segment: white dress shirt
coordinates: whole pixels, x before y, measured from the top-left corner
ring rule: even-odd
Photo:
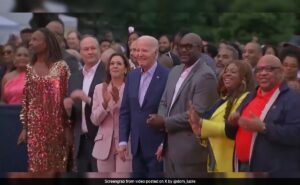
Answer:
[[[88,95],[91,84],[94,78],[95,73],[98,66],[100,62],[97,62],[93,67],[88,70],[87,71],[85,65],[82,70],[83,76],[83,85],[82,89],[85,94]],[[81,126],[83,134],[88,132],[86,121],[85,112],[85,107],[86,103],[84,102],[82,102],[82,124]]]

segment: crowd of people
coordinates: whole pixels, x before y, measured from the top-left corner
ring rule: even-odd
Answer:
[[[300,83],[298,73],[300,66],[300,44],[289,42],[276,46],[258,43],[257,39],[244,44],[221,41],[217,47],[202,39],[199,34],[181,30],[174,37],[164,34],[157,38],[143,34],[131,29],[128,35],[128,42],[124,44],[115,42],[111,33],[100,40],[94,36],[82,34],[75,30],[65,33],[63,23],[59,20],[52,20],[46,27],[35,30],[27,29],[20,31],[20,42],[10,40],[1,47],[1,65],[0,69],[1,89],[1,103],[22,105],[20,117],[23,127],[15,144],[27,144],[28,172],[126,172],[151,177],[158,177],[162,174],[166,177],[200,177],[202,172],[259,172],[300,171],[300,93]]]

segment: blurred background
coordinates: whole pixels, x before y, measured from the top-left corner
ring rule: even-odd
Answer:
[[[180,29],[185,28],[199,34],[206,40],[212,43],[216,43],[221,40],[247,42],[255,37],[259,39],[259,42],[277,43],[288,40],[294,35],[300,35],[300,16],[298,8],[300,5],[300,1],[292,0],[285,1],[277,0],[265,0],[261,1],[243,0],[179,0],[175,1],[169,0],[153,0],[149,1],[131,0],[53,0],[0,0],[1,8],[0,28],[6,30],[9,28],[3,28],[3,24],[10,28],[18,26],[18,30],[30,25],[32,28],[43,26],[54,17],[60,16],[66,26],[66,30],[75,28],[82,33],[89,33],[101,37],[108,31],[112,32],[116,40],[124,41],[127,37],[127,31],[129,26],[133,26],[137,30],[143,33],[156,36],[167,33],[173,35]]]

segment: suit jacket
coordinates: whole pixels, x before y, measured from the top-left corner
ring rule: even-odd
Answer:
[[[200,145],[193,134],[188,122],[187,107],[189,101],[191,100],[197,112],[204,113],[216,100],[218,96],[217,93],[217,80],[215,74],[207,64],[200,58],[182,84],[171,108],[171,104],[175,90],[176,84],[184,69],[184,64],[174,67],[170,72],[164,93],[161,100],[159,108],[159,114],[165,117],[165,125],[167,133],[167,141],[164,146],[166,150],[167,157],[177,164],[187,166],[192,164],[195,165],[202,163],[202,167],[204,163],[206,169],[207,154],[207,148]]]
[[[276,172],[280,171],[291,172],[300,172],[300,116],[299,112],[300,108],[300,94],[293,90],[289,89],[286,82],[283,82],[279,88],[279,93],[274,102],[269,109],[263,121],[266,125],[266,130],[261,133],[254,133],[252,140],[252,147],[250,150],[250,171],[257,172],[255,171],[264,172]],[[237,111],[241,113],[244,109],[256,96],[256,91],[254,91],[250,94],[249,94],[238,108]],[[225,127],[226,135],[234,140],[239,127],[233,127],[228,124]],[[235,158],[235,165],[237,162],[237,158]],[[234,169],[238,172],[238,167]]]
[[[79,63],[79,62],[76,57],[70,54],[65,50],[63,50],[63,58],[65,62],[66,62],[69,67],[71,74],[78,72],[80,68]]]
[[[93,155],[96,159],[104,160],[108,158],[112,146],[112,141],[114,136],[116,146],[118,146],[119,140],[119,120],[120,108],[124,90],[125,83],[124,82],[119,91],[120,100],[116,103],[111,99],[108,104],[107,110],[102,107],[103,99],[103,95],[102,91],[103,87],[103,83],[96,85],[94,94],[92,112],[91,116],[91,120],[94,125],[99,127],[95,140]],[[108,91],[112,90],[111,89],[111,84],[108,85]]]
[[[139,91],[139,87],[141,75],[141,70],[142,69],[138,68],[129,73],[126,80],[123,98],[121,106],[120,115],[120,142],[123,141],[127,142],[130,134],[131,134],[131,149],[133,156],[137,153],[139,142],[145,155],[154,156],[158,146],[160,145],[163,139],[164,135],[164,131],[158,131],[154,129],[149,127],[146,121],[150,113],[151,114],[156,114],[158,110],[160,99],[164,89],[169,71],[158,64],[145,95],[143,104],[140,106],[138,97]]]
[[[81,127],[82,117],[82,102],[80,101],[76,101],[73,106],[71,114],[71,120],[73,121],[74,125],[75,147],[75,156],[77,156],[80,142],[80,136],[82,133]],[[93,96],[94,90],[96,85],[104,81],[106,76],[105,66],[102,61],[100,62],[97,68],[89,90],[88,96],[92,98],[93,98]],[[69,96],[74,90],[78,89],[82,90],[83,84],[83,75],[81,70],[76,73],[72,74],[71,75],[69,81]],[[90,119],[92,105],[85,104],[85,114],[86,122],[88,130],[88,135],[90,139],[94,140],[95,137],[98,129],[97,127],[93,125]]]
[[[233,157],[234,145],[234,141],[226,137],[225,130],[225,123],[224,116],[228,102],[228,101],[223,102],[223,104],[217,106],[214,111],[212,115],[207,119],[203,119],[201,131],[201,138],[209,138],[210,147],[209,166],[209,171],[228,172],[232,172],[233,170],[232,161]],[[245,93],[241,96],[235,101],[231,109],[231,112],[235,112],[236,109],[244,99],[248,93]],[[219,100],[218,101],[214,104],[218,104]]]

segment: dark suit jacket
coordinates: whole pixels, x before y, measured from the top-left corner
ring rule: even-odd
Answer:
[[[82,133],[81,129],[82,115],[82,102],[80,101],[76,101],[72,109],[71,116],[71,120],[73,121],[74,125],[75,147],[75,156],[77,156],[78,152],[79,144],[80,140],[80,136]],[[105,66],[102,61],[100,62],[97,68],[89,90],[88,96],[92,98],[93,98],[93,96],[94,90],[96,85],[102,83],[105,79],[106,75]],[[83,76],[82,71],[78,71],[77,73],[71,74],[69,81],[69,95],[70,95],[72,91],[79,89],[82,90],[83,84]],[[85,110],[85,114],[86,122],[88,130],[88,135],[90,139],[94,140],[95,137],[98,130],[98,127],[94,126],[90,120],[92,105],[87,105],[86,103]],[[91,104],[93,101],[92,99]]]
[[[154,129],[149,127],[146,121],[150,113],[151,114],[156,114],[158,110],[160,99],[164,89],[169,71],[158,64],[148,88],[145,96],[144,101],[142,106],[140,106],[138,97],[140,80],[141,76],[141,70],[142,69],[138,68],[129,73],[126,81],[125,86],[123,98],[120,111],[120,123],[119,134],[120,142],[124,141],[128,142],[129,135],[131,134],[131,145],[132,153],[134,156],[137,152],[139,141],[141,144],[142,150],[145,151],[145,155],[154,156],[158,146],[160,145],[163,139],[164,135],[164,131],[158,131]]]
[[[79,71],[79,62],[76,57],[70,54],[66,51],[64,49],[63,54],[63,59],[67,64],[69,67],[71,74],[76,73]]]
[[[278,96],[274,103],[272,104],[263,121],[266,125],[266,130],[262,133],[257,133],[256,137],[252,139],[254,143],[252,149],[252,153],[250,161],[250,171],[271,172],[285,171],[286,172],[300,172],[300,116],[299,112],[300,108],[300,94],[288,88],[287,84],[283,82],[279,89],[280,91]],[[242,113],[244,109],[256,96],[256,90],[247,96],[236,111]],[[239,127],[233,127],[226,123],[225,127],[226,135],[234,140]]]

